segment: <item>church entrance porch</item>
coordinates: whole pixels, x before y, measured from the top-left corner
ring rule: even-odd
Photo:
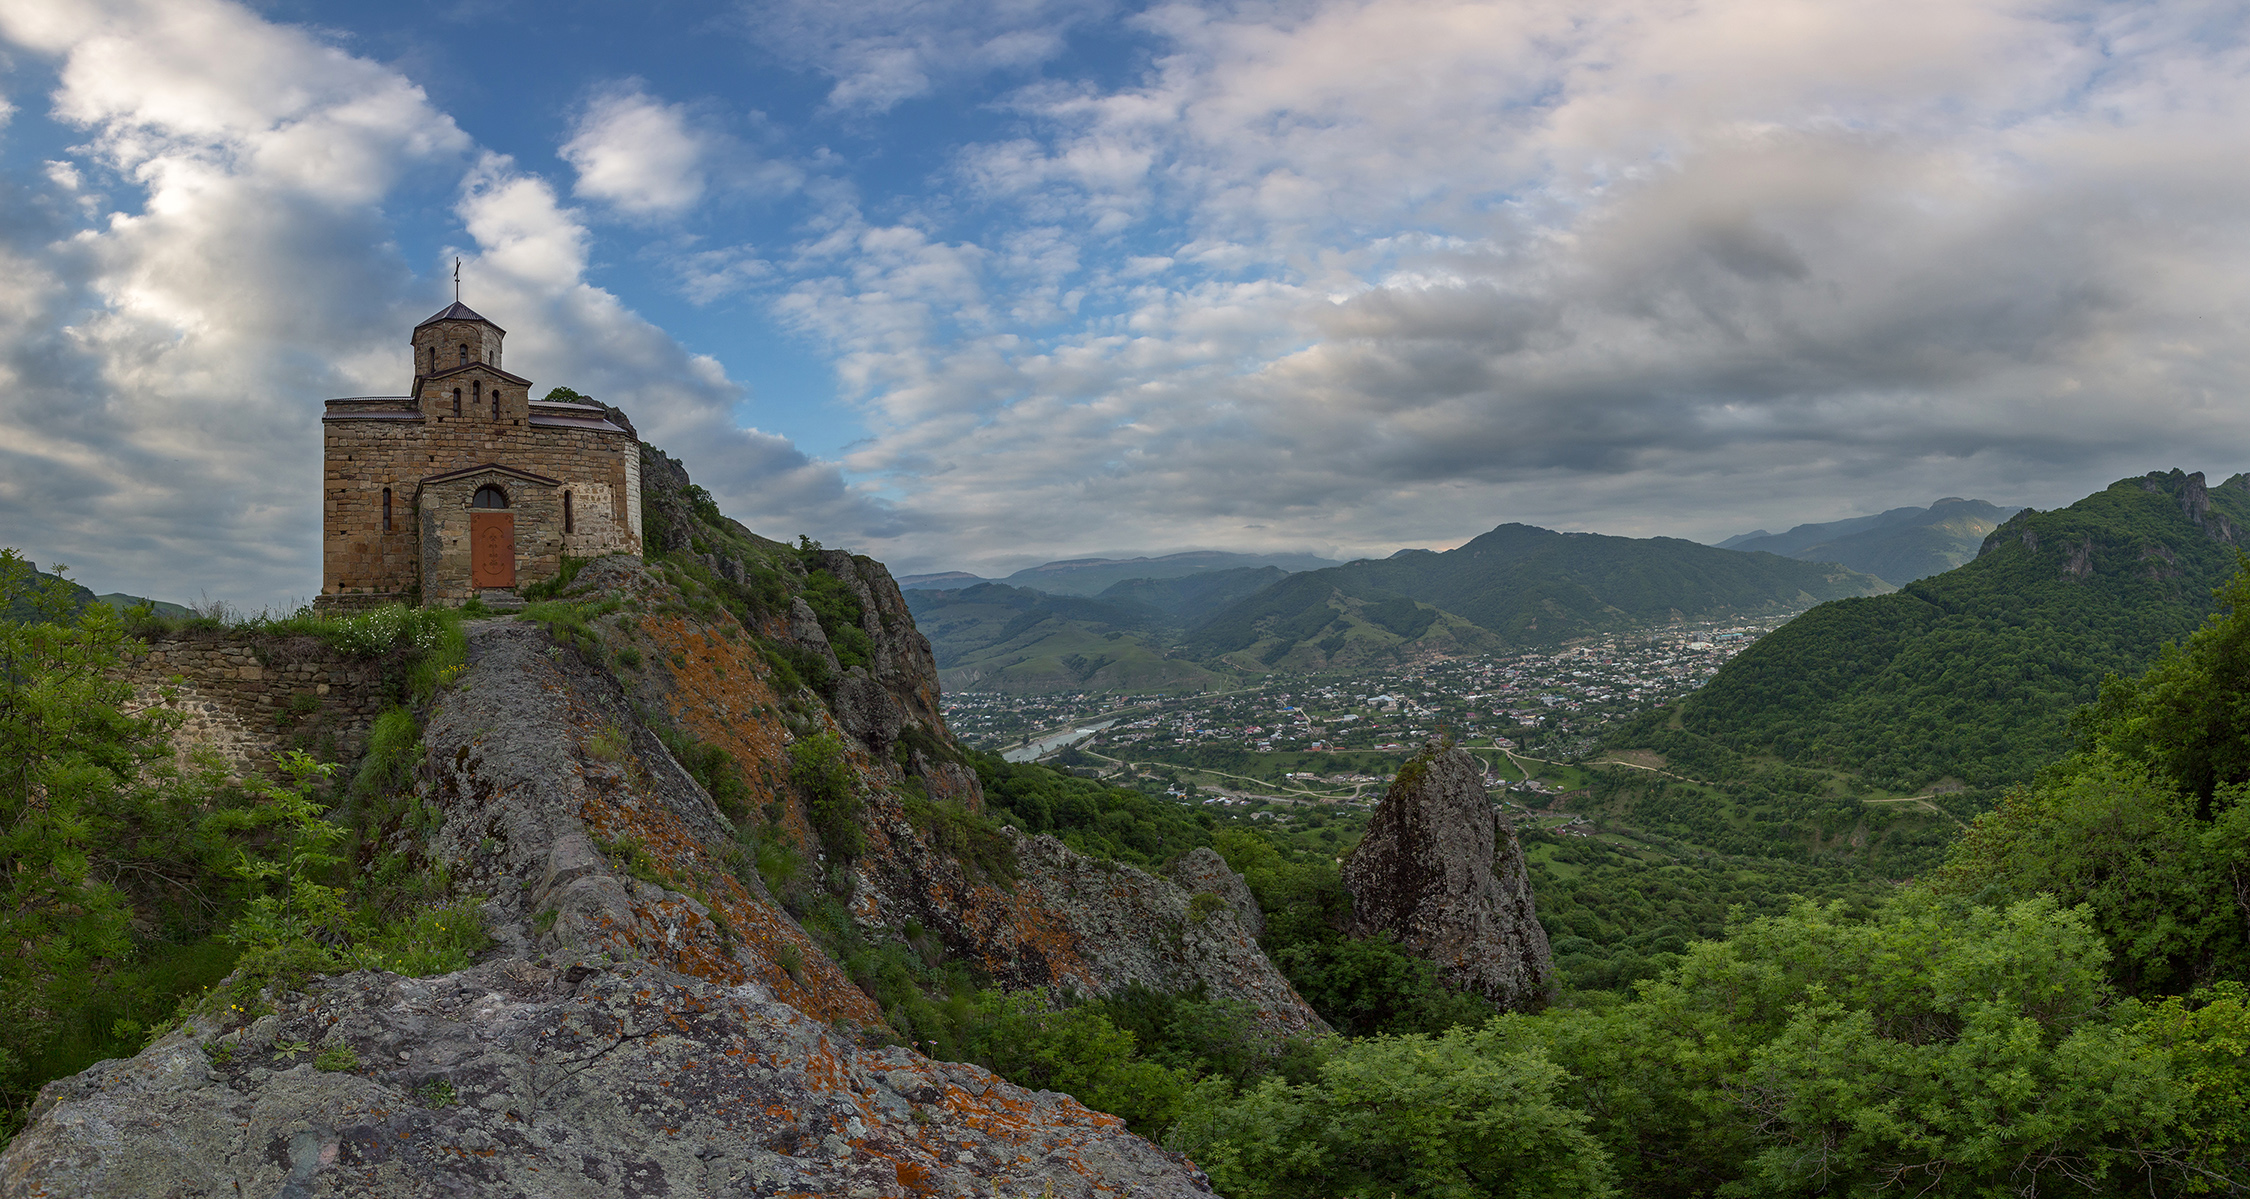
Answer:
[[[420,479],[415,498],[422,558],[423,603],[454,606],[476,597],[490,605],[519,585],[550,577],[560,568],[564,539],[563,490],[559,480],[489,462]]]
[[[513,588],[516,583],[516,563],[514,513],[506,511],[476,511],[471,513],[471,539],[473,544],[471,582],[474,588]]]

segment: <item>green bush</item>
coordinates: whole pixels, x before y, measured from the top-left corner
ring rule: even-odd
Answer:
[[[975,1059],[1020,1086],[1065,1092],[1093,1109],[1117,1115],[1141,1136],[1158,1137],[1177,1120],[1193,1079],[1187,1071],[1167,1067],[1139,1056],[1134,1035],[1116,1026],[1102,1011],[1090,1005],[1051,1010],[1042,997],[1027,993],[984,992],[975,1003],[980,1027],[974,1042]]]
[[[788,747],[791,763],[789,779],[805,799],[808,818],[827,852],[845,859],[854,858],[865,851],[865,836],[858,823],[863,807],[858,791],[857,776],[842,741],[833,733],[825,733],[798,739]]]
[[[802,596],[814,612],[840,665],[846,669],[870,664],[874,652],[873,642],[862,627],[863,606],[850,585],[827,570],[816,567],[808,571]]]
[[[555,576],[525,586],[519,594],[527,601],[551,600],[565,593],[590,560],[566,555],[561,558],[559,570]]]
[[[916,785],[902,798],[902,806],[911,824],[929,835],[935,849],[961,862],[973,879],[1011,886],[1018,874],[1014,845],[990,816],[973,813],[956,800],[933,801]],[[919,779],[909,779],[910,784],[919,784]]]
[[[1239,1095],[1210,1083],[1193,1089],[1166,1144],[1189,1155],[1231,1199],[1386,1199],[1403,1194],[1461,1199],[1614,1195],[1614,1172],[1602,1145],[1587,1131],[1588,1115],[1570,1106],[1563,1094],[1566,1074],[1537,1049],[1512,1046],[1500,1031],[1458,1030],[1439,1037],[1381,1037],[1337,1049],[1318,1069],[1318,1081],[1296,1085],[1271,1077]]]
[[[353,794],[362,798],[410,787],[414,772],[422,759],[421,727],[413,712],[405,707],[394,707],[383,712],[371,727],[366,750],[352,784]]]
[[[685,730],[654,724],[654,730],[678,763],[701,785],[723,812],[737,821],[747,818],[752,793],[733,757],[721,747],[701,740]]]

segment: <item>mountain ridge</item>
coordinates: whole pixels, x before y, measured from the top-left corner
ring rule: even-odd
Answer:
[[[1944,497],[1925,508],[1901,507],[1870,515],[1829,522],[1801,524],[1779,535],[1758,531],[1729,538],[1714,547],[1745,552],[1764,551],[1804,560],[1833,562],[1901,585],[1956,567],[1973,558],[1984,537],[2020,509],[1957,497]]]
[[[1725,616],[1767,615],[1809,607],[1824,600],[1891,590],[1882,580],[1837,566],[1801,562],[1776,555],[1727,551],[1676,538],[1626,538],[1590,533],[1566,533],[1509,522],[1451,550],[1415,552],[1294,575],[1212,617],[1189,639],[1188,646],[1209,657],[1249,651],[1268,665],[1291,655],[1295,646],[1338,635],[1339,601],[1359,601],[1385,612],[1372,622],[1409,640],[1443,616],[1454,617],[1499,645],[1551,644],[1598,633]],[[1401,604],[1433,614],[1413,616]]]

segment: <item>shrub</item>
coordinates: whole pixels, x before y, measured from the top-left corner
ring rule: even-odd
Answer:
[[[1237,1097],[1209,1082],[1188,1093],[1181,1118],[1165,1143],[1190,1155],[1223,1193],[1238,1199],[1384,1199],[1388,1196],[1606,1196],[1614,1193],[1609,1158],[1586,1128],[1588,1116],[1560,1100],[1565,1074],[1538,1049],[1515,1049],[1500,1032],[1459,1030],[1441,1037],[1382,1037],[1342,1047],[1318,1068],[1319,1081],[1296,1085],[1271,1077]]]
[[[826,733],[798,739],[788,747],[791,760],[790,781],[804,797],[809,820],[827,851],[848,860],[865,851],[865,835],[857,823],[863,807],[857,788],[857,776],[842,741],[834,733]]]

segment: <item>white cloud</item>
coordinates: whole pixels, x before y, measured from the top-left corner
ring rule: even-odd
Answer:
[[[955,521],[955,546],[1111,547],[1246,543],[1244,515],[1258,516],[1257,545],[1370,549],[1472,534],[1508,518],[1620,531],[1725,534],[1813,494],[1842,510],[1978,489],[1999,500],[2065,501],[2118,475],[2222,453],[2250,466],[2250,415],[2217,400],[2250,382],[2238,335],[2250,314],[2250,220],[2224,198],[2250,175],[2242,14],[2185,4],[2056,12],[1995,3],[1479,3],[1164,5],[1139,19],[1164,45],[1144,79],[1118,90],[1039,84],[1013,102],[1031,126],[958,155],[961,189],[1038,233],[1049,270],[976,322],[930,320],[900,288],[893,247],[858,245],[790,292],[783,311],[834,344],[876,433],[850,462],[892,476],[908,508]],[[1024,233],[956,242],[926,228],[984,295],[1000,294],[999,269],[1023,258]],[[1051,325],[1066,295],[1091,318]]]
[[[714,358],[693,353],[623,304],[614,294],[582,281],[590,234],[543,180],[519,172],[505,156],[487,155],[465,181],[455,212],[477,243],[463,275],[471,280],[477,308],[509,328],[509,368],[537,380],[539,389],[558,384],[618,406],[631,416],[643,438],[680,456],[696,479],[720,498],[728,513],[757,527],[803,526],[810,529],[897,530],[906,524],[845,484],[835,465],[812,459],[779,435],[736,426],[732,413],[745,391]]]
[[[574,193],[634,216],[673,216],[694,207],[706,195],[706,140],[692,130],[682,106],[662,104],[634,83],[602,91],[585,107],[560,153],[579,172]]]
[[[904,101],[929,94],[943,83],[1033,67],[1062,52],[1068,32],[1107,14],[1116,6],[1109,0],[786,0],[759,0],[742,8],[761,48],[833,78],[829,104],[838,110],[878,114]]]

